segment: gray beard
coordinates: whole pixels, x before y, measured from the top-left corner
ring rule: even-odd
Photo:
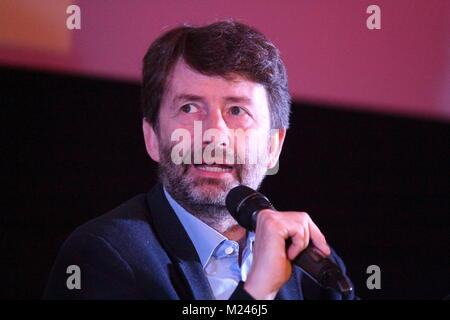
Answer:
[[[260,186],[265,176],[266,170],[265,164],[260,161],[256,164],[249,165],[243,164],[236,164],[235,169],[237,173],[237,179],[229,180],[223,180],[211,178],[198,177],[194,178],[187,176],[187,172],[192,165],[183,163],[178,165],[174,164],[171,159],[171,147],[163,146],[160,142],[160,160],[158,166],[158,174],[159,180],[173,198],[191,214],[219,232],[222,233],[237,225],[237,223],[227,210],[225,203],[225,199],[229,191],[236,186],[243,184],[257,190]],[[217,186],[212,190],[206,192],[198,188],[204,184],[208,184]]]

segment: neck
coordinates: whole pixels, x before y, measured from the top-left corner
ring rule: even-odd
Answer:
[[[187,210],[192,214],[201,220],[206,224],[220,233],[228,239],[237,242],[239,246],[239,254],[238,261],[240,266],[242,262],[242,257],[243,251],[246,246],[246,230],[237,223],[231,216],[228,212],[224,212],[220,219],[217,219],[218,215],[211,214],[213,212],[209,212],[210,214],[206,215],[204,210],[203,213],[204,214],[196,215],[194,211]],[[215,218],[213,219],[210,218],[215,216]]]
[[[230,240],[235,241],[239,243],[240,247],[242,246],[242,241],[245,245],[246,235],[246,230],[242,227],[236,224],[231,227],[225,231],[221,233]]]
[[[220,209],[211,207],[209,208],[201,208],[204,210],[196,210],[192,207],[187,209],[187,211],[224,236],[229,240],[238,242],[238,243],[241,248],[245,247],[246,237],[246,230],[235,221],[226,209]]]

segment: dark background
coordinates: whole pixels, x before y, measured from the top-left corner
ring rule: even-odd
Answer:
[[[278,209],[307,211],[345,262],[359,296],[365,299],[442,299],[449,293],[448,222],[450,191],[449,163],[450,125],[446,123],[336,109],[326,105],[294,102],[291,126],[280,161],[280,173],[266,179],[262,188]],[[2,116],[4,190],[5,200],[0,222],[0,297],[4,299],[40,299],[50,270],[59,248],[73,229],[86,221],[110,210],[136,194],[147,192],[155,181],[155,165],[146,153],[141,130],[141,116],[139,112],[139,84],[0,67],[0,78],[8,82],[2,86],[0,98]],[[381,290],[368,290],[366,286],[366,268],[373,263],[381,268]]]

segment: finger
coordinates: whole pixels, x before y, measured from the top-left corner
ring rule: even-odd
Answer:
[[[316,247],[326,255],[330,255],[331,252],[329,247],[324,236],[315,223],[310,219],[309,220],[309,227],[310,239]]]
[[[292,229],[289,235],[292,243],[289,247],[287,253],[288,259],[291,260],[295,259],[308,245],[310,236],[309,233],[309,228],[307,222],[303,224],[296,224]]]

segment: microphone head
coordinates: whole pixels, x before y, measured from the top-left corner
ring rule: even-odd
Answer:
[[[251,188],[244,185],[239,185],[230,190],[225,200],[226,206],[231,215],[236,219],[237,214],[237,210],[240,206],[243,200],[249,196],[256,193],[256,191]]]
[[[273,210],[273,206],[265,196],[249,187],[241,185],[230,190],[225,200],[227,209],[235,220],[242,226],[250,231],[254,231],[256,228],[256,214],[261,210],[269,208]]]

